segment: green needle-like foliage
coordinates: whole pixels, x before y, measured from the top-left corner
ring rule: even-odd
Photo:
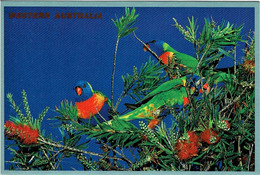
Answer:
[[[122,78],[124,85],[124,95],[128,95],[137,101],[141,100],[142,98],[155,89],[165,81],[166,76],[163,75],[163,71],[164,65],[159,65],[159,63],[155,63],[150,59],[145,63],[141,66],[139,72],[135,66],[133,69],[133,74],[131,75],[128,74],[124,76],[122,76]]]
[[[41,130],[41,123],[44,117],[48,111],[49,107],[46,107],[43,111],[39,116],[38,119],[34,119],[31,114],[27,97],[25,90],[23,90],[22,93],[23,104],[24,106],[25,116],[23,113],[20,109],[19,106],[17,106],[13,98],[13,95],[10,93],[7,94],[7,97],[10,103],[11,103],[11,107],[13,108],[17,115],[17,117],[11,117],[11,119],[14,123],[19,124],[19,123],[28,125],[36,129]]]
[[[136,22],[136,18],[140,15],[137,14],[136,16],[135,12],[135,8],[132,8],[131,12],[129,8],[125,8],[125,15],[120,17],[120,18],[114,20],[112,19],[113,22],[116,27],[117,27],[118,31],[118,37],[121,38],[126,36],[130,34],[137,29],[137,27],[131,28]]]
[[[195,49],[196,57],[200,62],[198,66],[201,66],[201,71],[206,68],[207,69],[211,67],[214,68],[223,57],[226,56],[233,58],[234,57],[230,54],[232,51],[230,47],[235,47],[238,42],[243,42],[240,34],[243,27],[243,25],[236,27],[228,22],[222,22],[221,25],[217,25],[213,19],[209,20],[205,18],[205,23],[202,30],[198,36],[198,31],[199,27],[196,23],[193,16],[192,19],[188,18],[189,22],[189,26],[186,26],[187,30],[186,30],[179,24],[175,18],[173,18],[176,28],[183,34],[185,38],[193,44]]]

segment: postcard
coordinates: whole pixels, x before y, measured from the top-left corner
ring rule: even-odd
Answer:
[[[89,171],[94,174],[101,174],[105,171],[117,174],[121,172],[142,173],[161,171],[167,173],[188,174],[195,171],[218,172],[228,172],[258,173],[259,157],[256,153],[259,145],[259,138],[256,133],[259,122],[256,94],[259,94],[256,82],[258,71],[255,67],[259,60],[259,2],[253,2],[124,2],[20,2],[4,1],[2,5],[2,44],[1,75],[2,81],[1,102],[1,145],[2,159],[1,170],[3,174],[50,172],[61,173],[65,172],[78,173]]]

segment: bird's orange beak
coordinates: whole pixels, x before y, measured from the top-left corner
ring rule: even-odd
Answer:
[[[148,49],[146,48],[150,48],[149,44],[147,42],[146,46],[147,47],[143,46],[143,50],[146,52]]]
[[[78,96],[80,96],[82,93],[82,88],[77,86],[75,89]]]

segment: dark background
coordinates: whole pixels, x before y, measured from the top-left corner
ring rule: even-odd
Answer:
[[[5,94],[12,93],[17,104],[22,103],[21,92],[23,89],[27,92],[30,108],[33,116],[37,118],[39,114],[46,106],[51,107],[43,122],[42,127],[47,133],[52,133],[55,140],[61,140],[61,136],[57,128],[53,128],[50,124],[52,121],[46,119],[57,115],[54,111],[55,106],[59,106],[61,101],[66,99],[74,102],[74,97],[73,86],[80,80],[86,80],[92,85],[94,90],[99,90],[111,98],[111,79],[113,59],[117,32],[116,28],[111,20],[124,14],[124,7],[113,8],[109,7],[100,8],[88,7],[71,8],[37,7],[5,7],[4,12],[4,72]],[[219,26],[223,20],[228,21],[236,26],[244,25],[242,32],[245,40],[250,29],[254,32],[254,8],[248,8],[160,8],[156,7],[142,8],[138,7],[136,10],[139,15],[136,25],[138,28],[136,32],[137,36],[145,42],[155,39],[159,39],[165,41],[178,51],[194,56],[193,45],[184,39],[183,35],[172,25],[174,24],[173,17],[184,27],[188,24],[188,17],[194,16],[200,26],[199,31],[201,31],[204,23],[204,18],[213,18]],[[143,52],[142,45],[132,34],[120,40],[118,50],[116,68],[114,94],[115,101],[123,89],[123,83],[121,77],[127,73],[132,73],[133,66],[139,67],[149,59],[150,54]],[[103,19],[54,19],[55,13],[67,13],[102,13]],[[8,13],[14,13],[17,12],[44,12],[52,14],[49,19],[9,19]],[[64,159],[62,163],[65,170],[72,170],[72,168],[81,169],[81,167],[77,161],[72,161],[69,159]],[[5,96],[5,121],[9,120],[9,115],[15,115],[8,102]],[[225,57],[218,67],[229,67],[233,65],[233,60]],[[243,56],[243,50],[245,45],[241,43],[237,48],[237,59],[240,60]],[[120,103],[118,111],[122,112],[125,108],[123,104],[127,101],[129,103],[134,102],[127,98]],[[10,155],[9,151],[5,151],[5,160],[10,160]],[[89,151],[95,151],[95,146],[90,146]],[[5,140],[5,146],[14,142]],[[5,169],[9,168],[10,164],[5,162]]]

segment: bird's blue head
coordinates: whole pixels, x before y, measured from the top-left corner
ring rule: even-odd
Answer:
[[[93,90],[91,86],[88,82],[83,80],[84,81],[79,81],[76,85],[74,89],[75,90],[76,98],[75,97],[76,102],[84,101],[88,99],[93,96],[94,91]]]
[[[165,47],[164,49],[165,44],[169,45],[168,44],[161,40],[153,40],[151,41],[146,43],[146,46],[149,48],[159,56],[163,54],[165,51]],[[146,51],[147,51],[147,49],[144,45],[143,50]]]

